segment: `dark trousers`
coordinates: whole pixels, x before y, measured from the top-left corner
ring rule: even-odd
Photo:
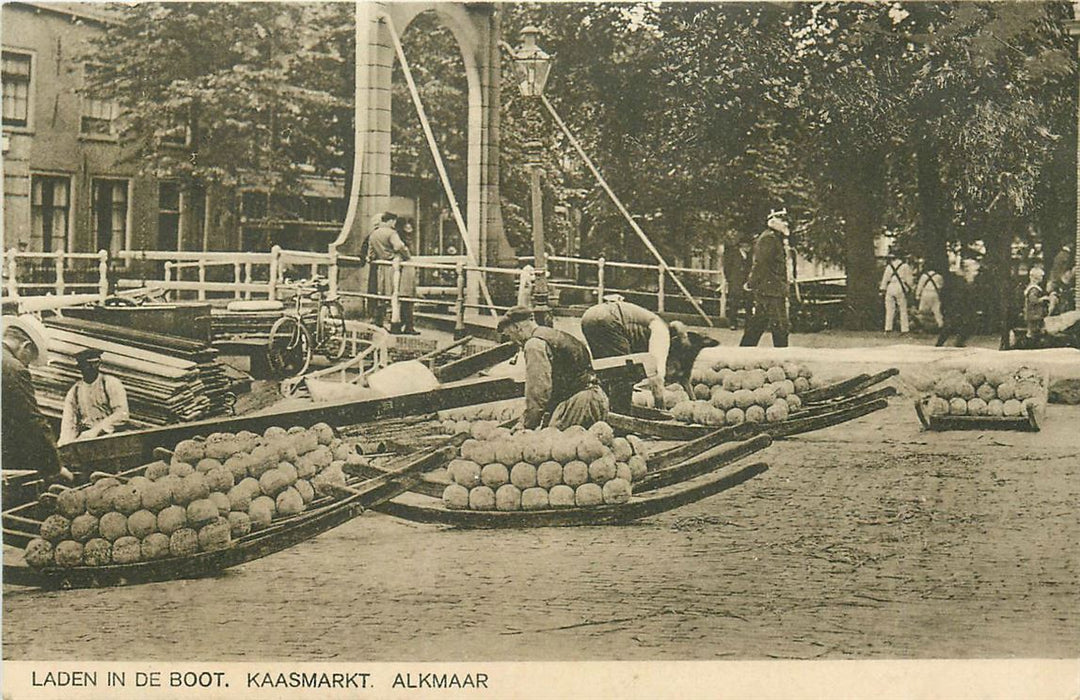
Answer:
[[[936,344],[939,347],[944,346],[950,337],[956,336],[956,347],[964,347],[967,341],[973,333],[973,320],[969,319],[967,315],[954,315],[945,315],[943,326],[938,336]]]
[[[594,360],[629,354],[633,351],[625,330],[615,314],[603,307],[595,310],[590,309],[582,319],[581,329]],[[609,397],[611,410],[618,413],[629,414],[632,403],[633,385],[625,382],[605,382],[602,387]]]
[[[763,333],[767,330],[771,333],[774,347],[788,347],[789,324],[786,299],[783,297],[756,295],[754,299],[754,308],[748,320],[740,345],[748,347],[757,346]]]
[[[733,329],[737,327],[737,322],[740,311],[747,323],[751,317],[753,312],[753,298],[749,293],[742,292],[728,294],[726,315],[729,326]]]

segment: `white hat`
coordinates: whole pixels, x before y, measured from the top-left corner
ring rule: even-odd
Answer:
[[[8,327],[17,329],[24,333],[34,345],[37,350],[37,357],[30,363],[36,365],[45,365],[48,361],[49,334],[42,322],[35,316],[31,314],[24,314],[19,316],[10,315],[2,317],[2,321],[5,331]]]

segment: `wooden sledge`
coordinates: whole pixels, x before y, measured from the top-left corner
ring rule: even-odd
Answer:
[[[730,445],[730,440],[722,440],[714,433],[698,440],[650,454],[646,457],[649,472],[641,481],[635,484],[635,493],[659,488],[696,477],[746,457],[769,446],[773,439],[766,435],[759,435],[743,442]],[[445,476],[426,474],[418,479],[409,490],[414,493],[441,500],[444,490],[451,483]],[[346,467],[348,473],[368,478],[384,473],[386,468],[374,465]]]
[[[816,407],[792,414],[788,419],[774,423],[747,423],[718,429],[714,426],[683,423],[672,419],[659,420],[614,414],[609,414],[608,421],[618,433],[629,433],[669,440],[685,441],[698,439],[713,433],[722,436],[724,440],[739,440],[758,434],[767,434],[775,438],[781,438],[822,429],[852,420],[887,407],[887,397],[895,394],[895,388],[887,387],[863,397],[854,397],[833,405]]]
[[[273,554],[312,538],[357,517],[367,509],[402,493],[415,483],[421,473],[444,463],[455,453],[466,436],[454,436],[446,446],[398,459],[395,466],[376,476],[340,488],[338,495],[316,499],[303,513],[276,521],[266,528],[237,539],[228,548],[179,557],[127,564],[36,569],[28,566],[3,564],[4,583],[51,589],[95,588],[210,576],[229,568]],[[43,504],[33,501],[3,514],[5,545],[23,547],[36,536],[47,510]],[[141,473],[145,466],[124,473],[129,477]]]
[[[917,416],[924,429],[934,431],[969,430],[1002,430],[1032,432],[1039,432],[1041,427],[1037,413],[1034,406],[1028,405],[1025,416],[1008,417],[944,415],[931,416],[927,413],[925,400],[921,399],[915,401],[914,405]]]
[[[681,481],[673,486],[632,497],[626,504],[608,504],[589,507],[506,512],[494,511],[450,510],[432,498],[411,494],[379,504],[372,510],[417,523],[436,524],[462,528],[518,528],[621,524],[669,511],[700,500],[738,485],[766,471],[768,466],[762,462],[725,469],[721,467],[695,480]]]

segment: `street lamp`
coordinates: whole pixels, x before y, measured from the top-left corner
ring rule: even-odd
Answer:
[[[552,325],[550,314],[545,245],[541,191],[541,175],[543,143],[535,140],[524,144],[530,175],[533,247],[535,275],[532,305],[538,322],[542,325]],[[551,56],[537,45],[536,39],[540,32],[536,27],[528,26],[521,31],[522,44],[512,51],[514,66],[520,79],[519,88],[524,98],[540,99],[551,68]]]

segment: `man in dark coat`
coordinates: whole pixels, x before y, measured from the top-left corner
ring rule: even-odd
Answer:
[[[941,295],[941,301],[944,323],[936,342],[937,347],[944,346],[948,339],[956,336],[956,347],[964,347],[969,337],[974,334],[977,325],[979,304],[978,294],[976,290],[975,281],[978,274],[978,263],[974,260],[963,260],[959,273],[951,273],[946,276]]]
[[[653,393],[655,405],[662,406],[670,343],[670,332],[667,324],[656,313],[635,304],[626,301],[618,295],[607,295],[602,302],[586,310],[581,319],[581,328],[593,357],[599,359],[635,353],[649,353],[656,362],[656,374],[650,382],[650,389]],[[623,413],[629,412],[632,402],[633,386],[629,384],[607,387],[613,409]]]
[[[739,346],[756,346],[765,330],[772,332],[773,347],[787,347],[789,335],[787,257],[784,240],[790,231],[785,220],[786,210],[774,211],[769,214],[766,230],[757,237],[754,246],[752,265],[745,289],[753,294],[754,310],[748,322]]]
[[[3,321],[3,347],[2,402],[0,408],[2,415],[2,427],[0,431],[2,451],[0,458],[5,469],[35,470],[48,481],[71,480],[71,474],[61,466],[55,442],[49,426],[39,408],[28,366],[32,364],[44,364],[47,360],[46,336],[41,322],[32,317],[4,316]]]
[[[565,332],[537,325],[532,310],[518,306],[510,309],[498,324],[498,330],[523,348],[526,374],[525,389],[526,406],[522,421],[524,428],[534,429],[550,425],[562,430],[577,424],[587,428],[596,422],[606,419],[609,409],[608,398],[599,385],[593,370],[588,347],[580,340]]]
[[[753,242],[750,238],[744,236],[739,239],[737,244],[726,245],[724,250],[722,263],[727,292],[726,313],[731,330],[737,329],[739,312],[748,320],[752,316],[753,300],[751,294],[744,289],[751,271]]]

